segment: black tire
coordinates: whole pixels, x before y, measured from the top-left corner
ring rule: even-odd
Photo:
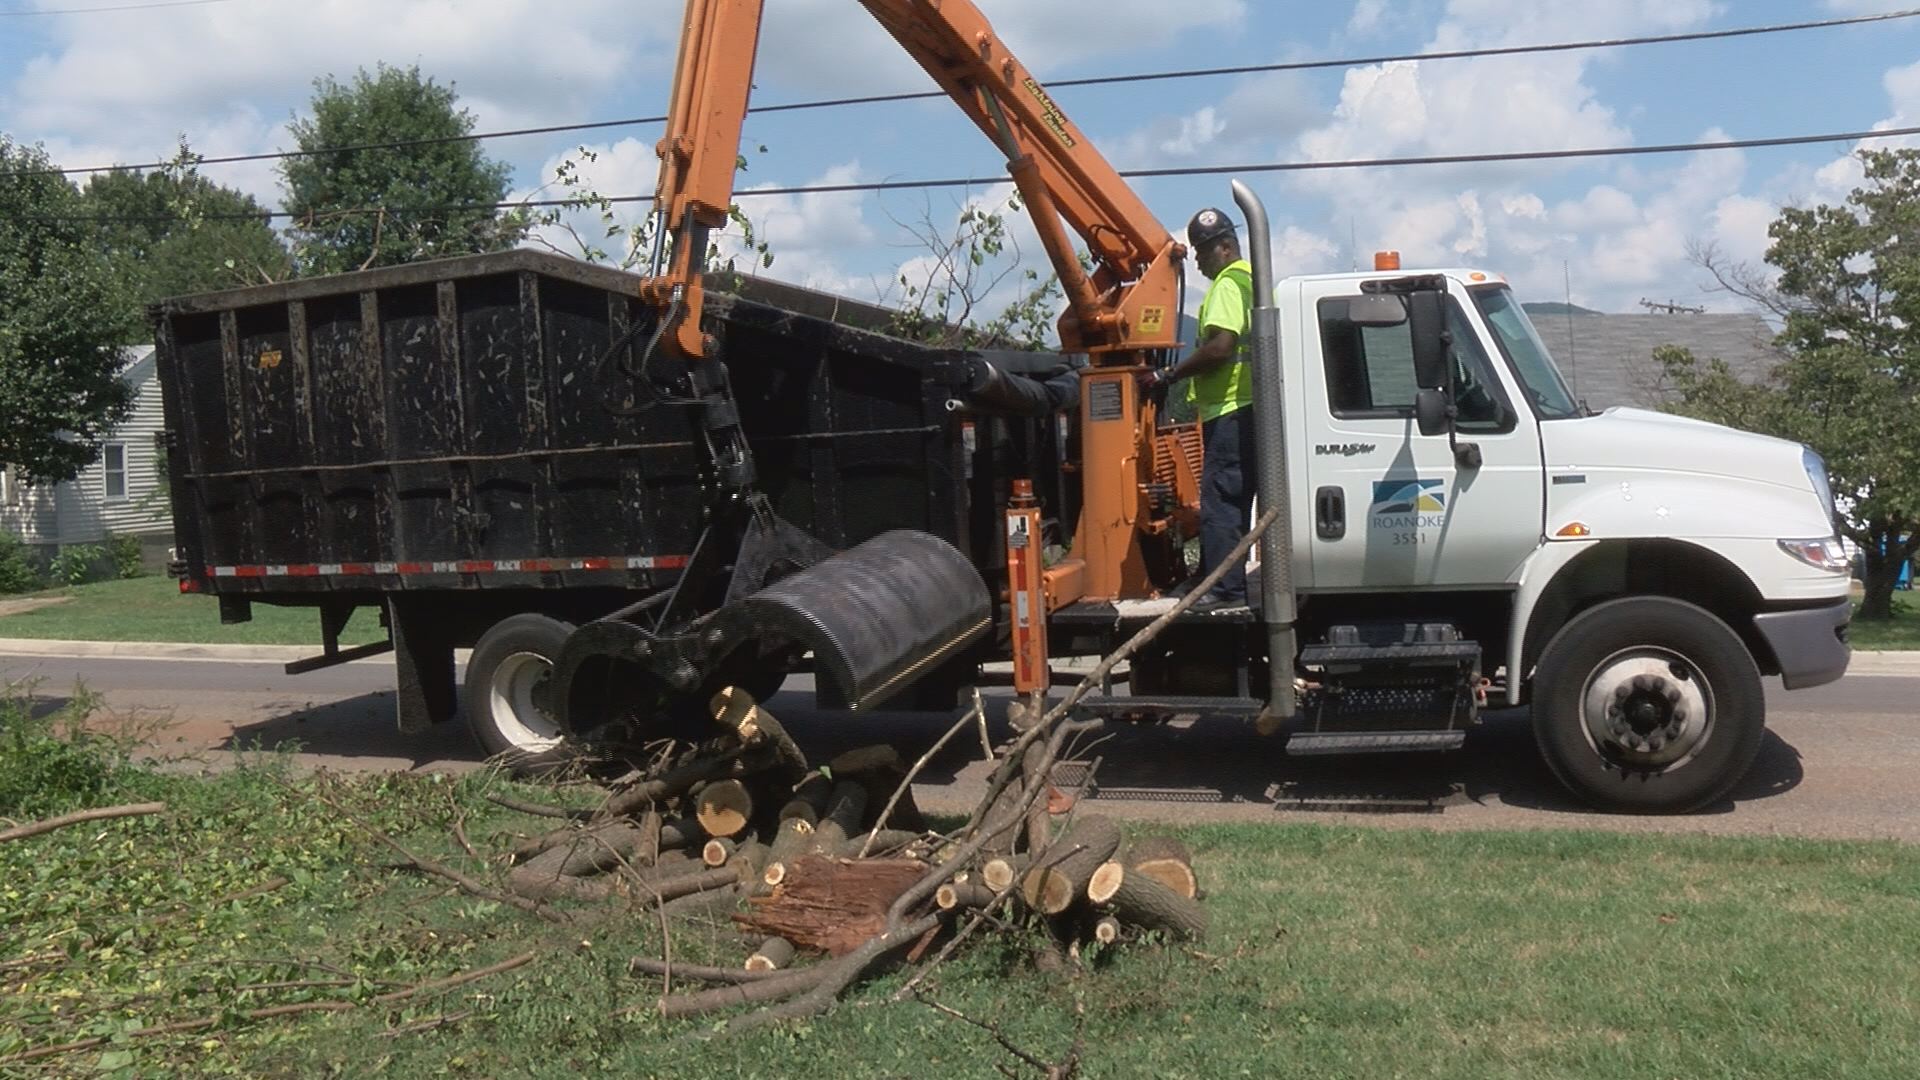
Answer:
[[[512,616],[494,625],[478,640],[466,666],[462,704],[470,729],[487,755],[518,775],[548,772],[578,759],[578,751],[564,735],[545,706],[537,702],[564,643],[575,627],[544,615],[527,613]]]
[[[1639,813],[1685,813],[1723,799],[1753,765],[1764,735],[1765,705],[1760,672],[1740,637],[1716,616],[1692,604],[1659,596],[1605,602],[1576,616],[1548,644],[1537,665],[1531,722],[1540,751],[1555,776],[1579,798],[1601,809]]]

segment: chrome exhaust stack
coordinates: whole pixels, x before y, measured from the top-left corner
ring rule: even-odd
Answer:
[[[1269,219],[1260,198],[1245,183],[1232,181],[1233,198],[1246,219],[1254,291],[1250,348],[1253,378],[1259,501],[1262,513],[1277,508],[1278,515],[1260,539],[1261,613],[1268,641],[1269,672],[1266,716],[1275,720],[1290,719],[1295,713],[1296,600],[1292,579],[1292,525],[1287,454],[1285,377],[1280,348],[1280,314],[1275,302]]]

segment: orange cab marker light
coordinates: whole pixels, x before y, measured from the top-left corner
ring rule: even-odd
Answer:
[[[1469,274],[1469,279],[1476,283],[1487,282],[1488,278],[1485,273],[1476,271]]]
[[[1582,522],[1572,522],[1558,530],[1555,535],[1561,538],[1582,538],[1592,536],[1592,529]]]
[[[1396,271],[1401,269],[1400,253],[1396,251],[1380,251],[1375,253],[1374,260],[1374,270],[1379,271]]]

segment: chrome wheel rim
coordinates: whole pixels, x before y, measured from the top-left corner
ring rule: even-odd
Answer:
[[[1664,772],[1683,766],[1706,745],[1715,720],[1712,693],[1701,671],[1681,654],[1655,647],[1638,647],[1615,654],[1596,666],[1581,695],[1583,728],[1591,747],[1607,762],[1633,771]]]

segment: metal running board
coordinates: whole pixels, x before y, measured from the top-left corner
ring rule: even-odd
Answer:
[[[1254,698],[1155,695],[1089,695],[1077,703],[1077,708],[1089,714],[1108,717],[1189,715],[1255,717],[1264,709],[1264,702]]]
[[[1464,745],[1465,730],[1435,730],[1431,731],[1364,732],[1314,732],[1295,734],[1289,737],[1284,749],[1291,756],[1403,752],[1441,751],[1457,749]]]

